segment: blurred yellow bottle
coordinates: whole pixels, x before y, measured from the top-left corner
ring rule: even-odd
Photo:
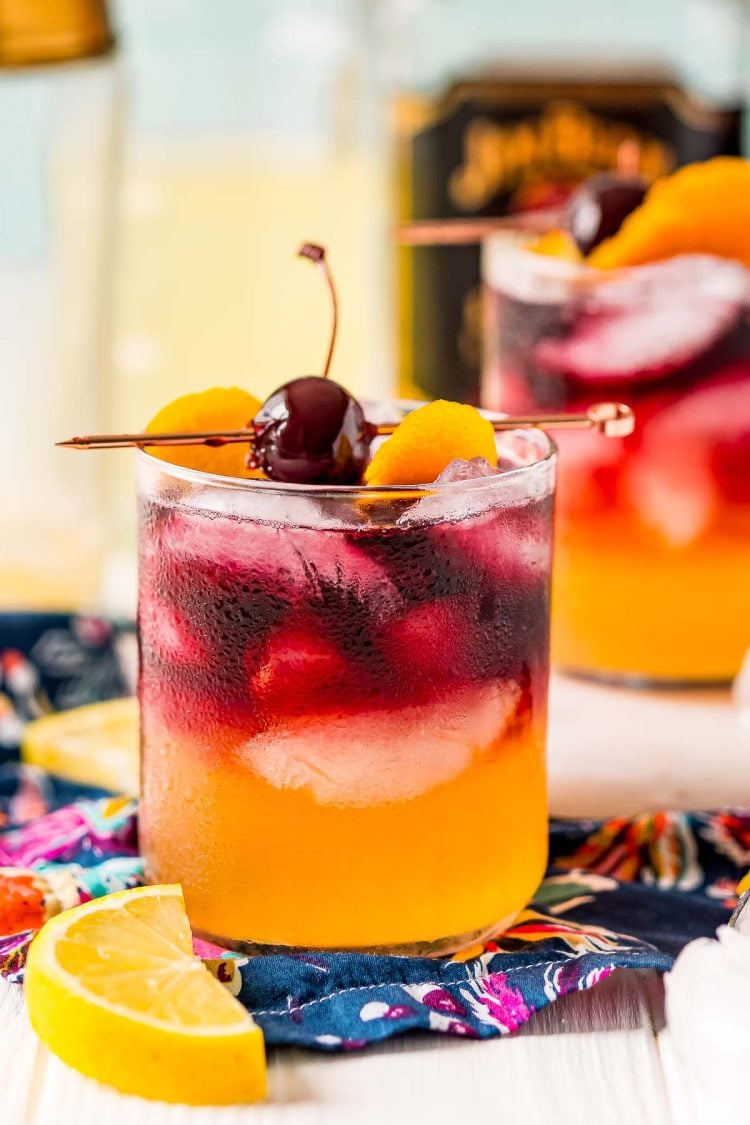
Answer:
[[[175,20],[160,19],[140,0],[122,8],[125,39],[133,61],[136,90],[120,221],[110,427],[121,430],[141,427],[167,400],[212,385],[240,385],[262,398],[291,377],[316,372],[324,360],[330,324],[327,296],[294,257],[300,242],[311,239],[326,244],[340,294],[341,323],[332,376],[362,396],[388,393],[392,381],[386,299],[388,182],[379,137],[376,84],[366,46],[366,3],[345,4],[324,0],[312,11],[299,0],[234,7],[231,23],[217,28],[213,11],[187,0],[175,4]],[[131,458],[118,454],[106,463],[114,497],[113,538],[127,558],[133,558],[133,494]],[[210,59],[195,50],[211,30]]]
[[[72,429],[99,428],[106,358],[107,254],[111,225],[119,89],[114,43],[103,0],[2,0],[0,7],[0,363],[3,391],[0,418],[0,475],[4,484],[0,498],[0,609],[74,607],[93,603],[99,588],[102,536],[99,483],[96,465],[67,457],[53,443]]]

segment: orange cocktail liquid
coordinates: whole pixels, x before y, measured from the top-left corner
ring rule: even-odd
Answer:
[[[736,674],[750,645],[750,518],[728,520],[725,529],[716,528],[698,540],[680,548],[663,543],[637,520],[615,514],[593,520],[558,518],[557,561],[553,589],[553,607],[552,650],[554,662],[570,670],[590,670],[656,681],[728,682]]]
[[[279,788],[246,766],[232,736],[211,745],[209,765],[201,748],[182,739],[146,732],[147,786],[144,794],[149,810],[145,846],[150,856],[150,876],[160,882],[181,881],[194,928],[206,935],[245,937],[259,943],[327,947],[373,947],[437,941],[448,935],[469,940],[481,929],[493,929],[513,919],[538,886],[545,868],[547,809],[543,747],[540,733],[522,726],[510,737],[500,725],[495,738],[477,748],[466,731],[467,763],[456,776],[418,794],[350,806],[323,803],[311,787]],[[386,719],[398,741],[398,718]],[[382,726],[384,717],[368,716],[374,727]]]
[[[175,487],[170,468],[141,457],[141,561],[140,598],[142,753],[141,842],[150,880],[181,883],[195,932],[239,949],[282,946],[429,952],[454,950],[502,927],[526,905],[542,878],[548,847],[544,749],[548,652],[551,513],[554,461],[550,458],[483,480],[464,502],[459,484],[449,503],[433,493],[425,507],[403,493],[374,507],[336,495],[328,509],[246,484],[216,496],[198,480]]]

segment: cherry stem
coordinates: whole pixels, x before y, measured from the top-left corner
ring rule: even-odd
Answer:
[[[305,243],[299,249],[298,256],[309,259],[320,268],[326,280],[330,294],[332,307],[332,326],[328,351],[322,374],[323,379],[328,376],[336,340],[338,324],[338,303],[336,289],[328,263],[325,256],[326,253],[324,247],[310,243]]]

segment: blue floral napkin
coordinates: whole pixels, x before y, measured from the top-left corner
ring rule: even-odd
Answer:
[[[607,821],[553,821],[550,830],[550,867],[537,895],[508,931],[453,958],[435,959],[321,953],[244,958],[196,943],[210,968],[246,1006],[263,1029],[267,1042],[327,1050],[355,1049],[413,1028],[481,1039],[512,1031],[557,997],[592,986],[619,968],[668,969],[682,946],[695,937],[712,935],[736,904],[735,885],[750,865],[750,813],[729,810],[691,814],[659,812]],[[137,802],[80,788],[20,767],[12,761],[22,723],[42,710],[119,695],[132,683],[132,628],[97,619],[27,615],[0,618],[0,743],[9,759],[0,772],[0,917],[0,941],[0,974],[12,981],[21,981],[26,950],[39,921],[59,907],[142,882],[143,873],[137,847]],[[20,885],[30,914],[19,916],[17,890]]]

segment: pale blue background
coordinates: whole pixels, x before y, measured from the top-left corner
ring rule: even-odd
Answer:
[[[747,87],[744,73],[750,52],[750,0],[176,0],[113,0],[113,17],[119,32],[127,96],[127,128],[131,137],[217,137],[245,132],[283,138],[287,145],[308,144],[324,153],[326,141],[343,120],[362,137],[377,132],[377,108],[396,88],[435,92],[451,80],[498,61],[529,58],[659,60],[670,65],[692,88],[720,102],[736,102]],[[65,67],[0,73],[0,262],[31,260],[48,250],[46,187],[49,141]]]
[[[406,79],[413,88],[434,88],[449,75],[502,58],[543,57],[590,57],[657,58],[672,64],[701,91],[724,100],[735,96],[750,37],[740,26],[750,20],[749,0],[429,0],[161,0],[116,0],[114,8],[133,78],[133,112],[142,128],[170,130],[253,126],[300,128],[328,110],[325,76],[338,58],[357,59],[364,68],[373,66],[376,43],[380,48],[379,79]]]

